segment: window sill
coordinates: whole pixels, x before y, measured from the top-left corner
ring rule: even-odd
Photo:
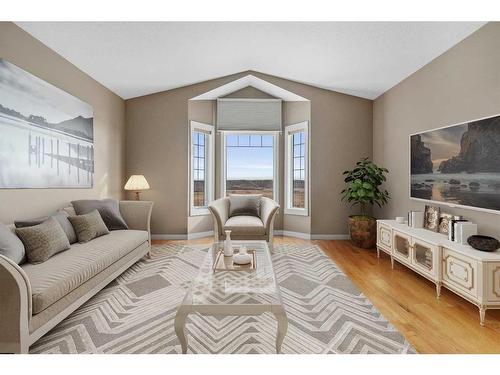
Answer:
[[[190,217],[205,216],[211,215],[210,214],[210,212],[208,208],[192,208],[190,213]]]
[[[307,209],[293,208],[288,208],[284,210],[284,214],[286,215],[303,216],[309,216],[308,210]]]

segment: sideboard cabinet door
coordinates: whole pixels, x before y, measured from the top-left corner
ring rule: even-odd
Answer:
[[[458,291],[466,294],[477,299],[478,293],[478,265],[476,261],[468,257],[446,248],[443,248],[443,283],[447,286]]]
[[[378,223],[377,244],[389,250],[392,248],[392,233],[390,228],[382,224]]]
[[[434,278],[437,274],[439,250],[439,246],[432,245],[421,240],[413,239],[412,248],[413,249],[412,262],[420,271],[425,273]]]
[[[401,233],[397,231],[393,231],[393,256],[399,260],[407,263],[411,263],[411,237],[405,234]]]

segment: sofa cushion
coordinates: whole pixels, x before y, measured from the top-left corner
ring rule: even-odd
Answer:
[[[100,213],[96,209],[91,212],[86,214],[81,215],[69,216],[68,218],[72,225],[74,229],[79,243],[84,243],[89,241],[93,239],[110,233],[101,217]]]
[[[264,235],[266,230],[262,221],[259,217],[251,216],[235,216],[228,219],[224,227],[224,230],[231,230],[236,235]]]
[[[68,238],[70,244],[77,242],[76,234],[72,225],[68,219],[69,214],[64,211],[60,211],[56,213],[51,215],[50,216],[55,218],[59,223],[66,234]],[[21,228],[33,226],[40,224],[49,218],[49,215],[44,217],[40,217],[31,219],[23,220],[16,220],[14,223],[16,228]]]
[[[26,256],[29,262],[35,264],[44,262],[56,254],[70,248],[70,244],[65,232],[57,220],[53,217],[49,217],[48,219],[37,225],[21,228],[16,228],[16,233],[23,243],[25,247]]]
[[[11,229],[4,224],[0,223],[0,254],[8,258],[19,265],[25,261],[25,248],[22,242]]]
[[[229,197],[229,217],[241,215],[246,216],[260,216],[260,203],[262,195],[238,194],[231,194]]]
[[[21,265],[32,286],[33,314],[39,313],[81,285],[148,240],[148,235],[147,231],[125,230],[112,232],[108,235],[100,237],[83,244],[75,244],[68,250],[54,256],[44,263],[35,265],[29,264]]]
[[[74,208],[77,215],[81,215],[89,213],[96,209],[98,210],[103,220],[107,227],[110,231],[115,230],[129,229],[119,210],[119,205],[118,201],[111,199],[104,199],[102,200],[79,200],[71,202]]]

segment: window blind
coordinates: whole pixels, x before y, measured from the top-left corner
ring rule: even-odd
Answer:
[[[281,131],[281,126],[282,104],[282,99],[217,99],[217,130],[222,131]]]

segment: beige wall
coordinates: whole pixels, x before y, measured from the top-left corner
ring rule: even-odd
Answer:
[[[378,217],[392,218],[398,215],[403,216],[410,209],[423,209],[425,203],[409,200],[409,149],[409,134],[500,113],[500,23],[495,22],[488,24],[375,100],[374,107],[374,160],[391,171],[386,185],[392,196],[390,203],[385,209],[376,211]],[[500,236],[500,215],[441,206],[448,212],[465,216],[478,224],[480,233]]]
[[[122,197],[122,188],[125,182],[124,169],[124,157],[125,105],[123,100],[108,90],[50,49],[10,22],[0,22],[0,56],[10,62],[92,105],[94,110],[95,172],[93,189],[44,189],[0,190],[0,222],[9,223],[16,219],[45,215],[68,204],[72,200],[86,198]]]
[[[248,74],[254,75],[311,100],[310,116],[311,122],[311,219],[294,218],[289,221],[290,227],[300,231],[310,229],[311,233],[324,234],[347,234],[345,220],[351,211],[347,205],[341,202],[339,194],[343,187],[342,171],[353,166],[360,157],[372,155],[372,101],[334,92],[255,72],[242,72],[237,74],[126,101],[127,139],[127,173],[141,173],[146,175],[152,189],[143,193],[143,198],[155,201],[151,231],[156,234],[184,234],[196,227],[201,231],[208,227],[197,219],[188,219],[188,203],[186,193],[188,189],[188,126],[192,111],[199,111],[187,105],[189,99]],[[291,108],[290,119],[301,110]],[[281,228],[281,217],[277,224]]]

